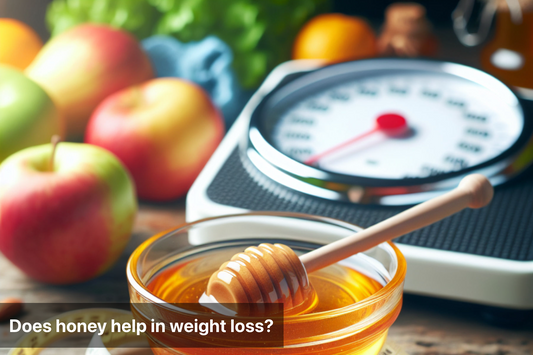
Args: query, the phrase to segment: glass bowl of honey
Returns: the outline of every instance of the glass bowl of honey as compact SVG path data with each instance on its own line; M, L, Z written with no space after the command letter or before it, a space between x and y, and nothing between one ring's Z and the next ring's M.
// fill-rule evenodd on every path
M138 247L131 256L127 268L130 297L134 314L141 321L149 322L151 317L162 319L193 319L202 317L203 307L182 309L179 304L198 304L206 289L209 278L220 266L234 255L248 247L264 243L283 243L300 255L323 245L358 232L361 228L353 224L329 218L300 214L276 212L258 212L203 219L154 236ZM388 330L399 314L402 303L403 285L406 269L406 261L396 246L389 241L308 275L311 284L316 292L317 302L313 309L305 313L285 316L283 320L283 347L245 347L233 348L217 347L217 336L209 338L209 347L200 348L169 332L146 332L154 354L340 354L377 355L386 340ZM135 311L136 305L156 306L155 316ZM247 340L253 342L255 335L249 335Z

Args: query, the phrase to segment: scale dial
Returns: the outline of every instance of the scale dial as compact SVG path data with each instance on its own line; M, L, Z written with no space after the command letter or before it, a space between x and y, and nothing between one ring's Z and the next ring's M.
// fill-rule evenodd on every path
M390 135L385 132L375 132L327 155L314 164L321 169L342 174L371 178L388 179L421 178L439 174L453 172L483 163L500 155L511 147L519 139L524 123L520 107L508 105L487 89L471 82L437 74L431 76L412 73L399 75L379 77L371 79L356 80L329 88L296 103L279 115L271 137L272 145L288 156L301 162L373 129L379 116L392 113L404 117L407 123L407 130L397 135Z
M473 171L480 171L491 177L496 184L503 181L501 174L512 162L531 134L519 100L506 86L491 76L475 69L456 64L417 60L375 59L331 66L307 74L274 91L263 103L252 119L250 131L250 141L256 156L253 162L264 161L274 169L266 168L279 178L284 173L283 184L295 178L308 185L337 193L327 195L337 199L351 199L349 192L364 189L355 202L383 203L387 201L407 201L408 199L383 198L389 195L407 195L436 190L447 185L451 188L461 176ZM400 132L379 128L379 119L402 118L405 125ZM305 192L316 190L300 184Z

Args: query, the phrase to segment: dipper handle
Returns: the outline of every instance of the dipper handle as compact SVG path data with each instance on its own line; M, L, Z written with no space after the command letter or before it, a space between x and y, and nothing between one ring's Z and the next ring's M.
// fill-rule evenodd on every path
M475 209L486 206L493 198L493 187L485 176L478 174L471 174L462 179L458 187L442 195L415 206L392 217L350 236L324 246L301 256L300 259L309 273L335 263L359 252L364 251L384 242L401 236L439 221L468 207Z

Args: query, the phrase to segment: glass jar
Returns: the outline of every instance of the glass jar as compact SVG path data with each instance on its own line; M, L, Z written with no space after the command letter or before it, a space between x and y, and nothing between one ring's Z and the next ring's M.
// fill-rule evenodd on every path
M508 85L531 90L533 86L531 78L533 74L533 55L532 51L533 41L533 11L522 12L522 20L518 23L514 21L509 11L499 11L496 15L496 25L494 37L483 49L481 53L481 68L498 78Z
M232 256L250 246L266 242L284 244L301 254L361 230L358 226L333 219L300 214L284 213L251 213L210 218L186 224L173 230L156 235L137 248L130 258L127 268L130 296L133 307L137 304L157 305L160 319L178 319L191 316L190 311L181 309L174 303L191 301L186 296L206 283L207 278ZM186 348L186 344L179 348L165 347L171 340L172 334L153 333L148 335L154 354L347 354L370 355L378 354L385 341L389 327L393 324L401 309L406 263L402 253L391 243L383 243L376 247L351 257L338 264L308 275L319 296L319 307L312 313L284 317L284 346L280 348ZM321 298L342 301L339 307L320 308ZM359 299L356 294L363 289L373 291ZM340 288L328 289L332 284Z

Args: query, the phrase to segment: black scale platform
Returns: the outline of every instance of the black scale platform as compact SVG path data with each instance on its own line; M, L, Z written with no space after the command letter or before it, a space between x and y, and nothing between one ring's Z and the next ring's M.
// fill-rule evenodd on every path
M519 261L533 261L533 175L530 171L518 179L497 188L494 199L488 207L478 210L468 209L440 222L397 239L396 242L411 245ZM365 227L372 225L405 209L405 207L391 207L360 205L336 202L310 196L291 190L269 179L250 164L244 165L239 155L239 151L235 149L207 189L207 196L215 203L251 210L287 211L305 213L341 219Z

